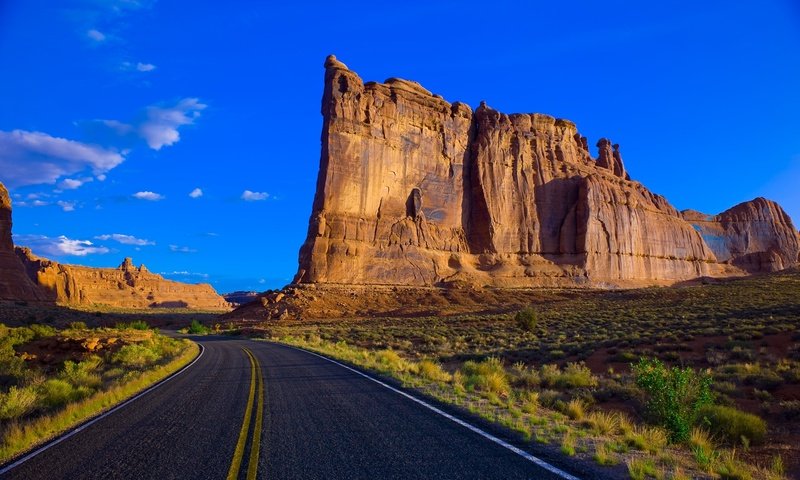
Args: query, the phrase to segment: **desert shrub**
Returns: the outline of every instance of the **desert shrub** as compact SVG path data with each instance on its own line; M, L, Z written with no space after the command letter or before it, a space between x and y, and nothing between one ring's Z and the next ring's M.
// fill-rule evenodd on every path
M598 443L595 447L595 452L593 458L599 465L606 466L612 466L618 464L618 459L611 448L607 443Z
M694 428L691 432L688 442L691 451L695 459L700 466L707 469L715 459L717 455L714 444L709 435L704 429Z
M725 451L715 463L716 469L715 467L716 472L722 480L752 480L752 475L748 466L736 458L736 454L735 451Z
M68 380L56 378L45 381L40 388L43 404L48 407L52 408L61 406L80 397L79 393Z
M404 370L405 363L400 355L395 351L390 349L387 349L376 352L376 360L380 366L385 371L399 372Z
M481 362L469 361L465 362L461 369L464 376L464 383L466 387L501 395L509 394L510 388L508 376L500 360L495 357L489 357Z
M658 473L659 473L654 461L651 459L643 459L635 458L628 461L627 466L629 475L632 480L644 480L648 477L657 477Z
M99 375L95 373L103 361L98 357L93 355L78 363L71 361L65 361L63 368L59 376L63 379L68 381L75 386L84 386L92 388L97 386L101 383Z
M33 324L28 327L33 334L34 339L47 337L54 336L56 332L55 328L48 325Z
M633 366L633 371L636 383L647 395L647 408L652 417L669 431L671 440L681 442L688 439L691 427L695 424L700 409L712 402L711 386L712 380L708 373L698 372L691 368L667 367L659 360L642 358L639 363Z
M633 448L651 453L657 453L663 449L667 444L669 439L667 433L659 427L637 426L634 429L625 435L624 440L626 444Z
M586 423L596 434L606 435L614 433L618 430L619 425L619 421L618 417L615 413L598 411L594 411L589 414L586 419Z
M731 407L714 405L705 407L699 412L702 420L714 434L731 444L741 443L745 445L761 443L766 435L767 426L765 421L757 416Z
M417 370L419 375L424 378L435 381L446 382L450 381L451 376L448 372L444 371L438 363L430 360L422 360L417 365Z
M136 344L124 345L120 350L113 354L112 361L130 367L143 367L152 364L158 360L158 356L156 353L144 346Z
M209 333L209 329L204 325L198 321L199 320L194 319L189 326L187 332L190 334L205 334Z
M142 320L136 320L129 322L120 322L116 323L115 328L119 330L130 330L128 329L137 330L149 330L149 325Z
M582 401L578 399L574 399L566 404L564 413L571 419L579 421L583 419L585 415L585 410L584 405Z
M581 363L569 362L562 372L558 365L552 364L543 365L540 370L541 384L549 387L566 388L570 388L593 387L597 385L598 381L585 364Z
M68 328L72 330L83 330L87 329L87 326L85 322L79 321L69 322Z
M528 307L516 313L514 319L517 326L521 329L528 332L533 331L536 327L538 322L538 318L537 313L533 308Z
M31 387L21 387L13 386L5 393L0 393L0 419L4 420L17 418L29 412L36 406L37 398L36 392Z

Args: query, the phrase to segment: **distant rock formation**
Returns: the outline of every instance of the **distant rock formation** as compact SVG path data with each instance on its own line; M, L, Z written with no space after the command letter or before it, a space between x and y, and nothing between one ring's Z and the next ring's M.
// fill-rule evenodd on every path
M184 308L210 310L229 310L231 305L208 284L195 285L170 281L148 271L144 265L135 268L130 258L126 258L118 268L95 268L62 264L33 255L30 249L14 246L12 239L11 199L5 186L0 182L0 301L59 303L63 305L102 305L127 308Z
M731 276L779 270L798 263L798 232L778 204L761 199L745 203L708 220L690 219L628 176L618 146L603 138L597 144L598 158L592 158L586 137L581 136L572 122L540 114L502 114L483 103L475 110L460 102L450 103L414 82L392 78L383 83L365 82L332 55L327 59L322 107L323 124L320 168L307 238L301 249L295 284L340 284L433 286L457 282L493 287L570 286L615 287L670 284L703 276Z
M739 204L715 216L711 216L690 210L682 212L684 219L694 226L720 262L728 262L750 273L779 271L797 265L800 261L800 242L791 220L781 207L775 202L760 197L750 201Z
M12 203L8 192L4 185L0 182L0 300L9 301L41 302L46 300L45 296L26 274L25 267L15 253L12 238Z
M236 291L228 293L222 295L225 300L230 303L236 305L240 305L256 300L259 296L259 292L253 291Z
M16 247L17 256L25 266L29 277L37 283L49 300L65 305L102 305L125 308L184 308L210 310L229 310L231 305L208 284L189 284L166 280L162 276L149 272L143 264L138 267L133 265L131 258L126 258L118 268L96 268L63 264L33 255L29 248Z

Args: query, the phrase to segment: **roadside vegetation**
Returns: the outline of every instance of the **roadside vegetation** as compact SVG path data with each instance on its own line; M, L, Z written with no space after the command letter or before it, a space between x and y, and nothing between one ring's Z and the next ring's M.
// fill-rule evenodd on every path
M395 378L410 387L510 428L528 441L551 445L564 453L632 478L694 478L755 479L800 478L800 273L788 273L699 286L604 292L543 292L541 300L522 310L500 314L441 317L308 321L248 326L241 331L310 349Z
M197 355L199 347L191 341L168 338L151 329L142 321L119 323L113 328L88 328L84 322L76 321L60 331L50 326L36 324L16 328L0 324L0 463L56 435L109 408L176 371L191 361Z

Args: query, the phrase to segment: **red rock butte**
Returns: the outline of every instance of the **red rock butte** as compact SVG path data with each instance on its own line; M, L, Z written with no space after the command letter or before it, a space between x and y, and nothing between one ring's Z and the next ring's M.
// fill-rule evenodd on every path
M307 238L300 251L296 284L326 284L436 286L456 282L495 287L627 287L671 284L704 276L725 277L780 270L797 264L800 256L800 235L780 205L762 198L743 203L717 215L677 211L668 201L630 178L622 159L619 146L600 138L597 158L590 154L589 143L572 122L541 114L502 114L483 103L475 110L460 102L450 103L414 82L391 77L383 83L365 82L332 55L325 62L322 145L319 174Z
M144 266L134 267L130 258L126 258L118 268L95 268L73 265L67 265L34 256L29 249L14 246L12 239L12 203L6 187L0 182L0 301L10 301L92 306L97 305L128 308L184 308L208 310L229 310L231 305L208 284L188 284L167 280L159 275L149 272Z

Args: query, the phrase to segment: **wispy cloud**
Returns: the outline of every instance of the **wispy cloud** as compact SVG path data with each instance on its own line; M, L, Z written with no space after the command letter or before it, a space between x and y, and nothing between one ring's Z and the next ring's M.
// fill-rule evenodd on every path
M63 138L54 137L45 133L20 130L0 131L0 179L11 188L39 184L54 184L61 177L88 171L95 175L102 175L121 164L125 159L123 154L114 150Z
M158 201L166 198L162 195L151 191L141 191L133 194L134 198L143 200L152 201Z
M188 194L189 196L190 197L194 199L199 198L203 196L203 190L199 188L195 188Z
M156 65L149 63L137 62L135 63L127 61L121 62L121 69L127 71L149 72L154 70L158 67Z
M130 140L143 139L151 149L158 150L165 146L172 146L180 140L179 128L193 124L207 106L195 98L185 98L170 106L152 105L146 108L138 120L128 123L117 120L107 119L96 120L95 122L105 126L121 137L126 137Z
M193 253L197 252L197 250L184 246L173 245L169 245L169 248L171 252L182 253Z
M147 118L139 127L138 131L141 137L145 139L149 147L155 150L159 150L164 146L169 146L176 143L181 139L178 130L180 126L192 124L200 115L200 111L206 108L205 104L200 103L197 98L185 98L172 107L164 107L152 106L147 108L146 113Z
M240 198L246 201L258 201L265 200L270 197L270 194L266 192L256 192L248 190L245 190L242 194Z
M60 207L61 207L64 212L71 212L75 210L76 206L76 202L72 202L60 200L55 203Z
M107 241L112 240L125 245L146 246L156 245L156 243L152 241L145 239L141 239L131 235L121 234L116 233L112 234L105 234L94 237L95 239L103 241Z
M76 179L67 178L58 183L58 188L65 190L77 189L84 184L93 181L93 177L85 177L83 178L74 178Z
M86 256L92 254L105 254L111 251L103 246L97 246L88 240L83 240L71 239L63 235L55 238L39 235L13 235L14 241L17 244L29 247L37 254L45 256Z
M99 43L104 42L107 38L107 36L103 33L96 29L91 29L86 32L87 37L94 41Z

